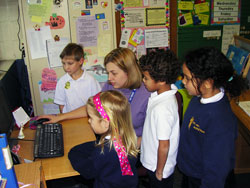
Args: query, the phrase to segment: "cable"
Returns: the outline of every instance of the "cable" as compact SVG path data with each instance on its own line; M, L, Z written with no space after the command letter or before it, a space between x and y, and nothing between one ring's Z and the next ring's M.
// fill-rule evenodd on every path
M21 59L24 59L25 55L25 50L23 45L21 48L21 40L19 35L20 33L20 27L21 29L20 25L19 20L20 22L20 8L18 3L18 19L17 17L18 30L17 34L19 46L19 51L21 51L22 52Z
M14 140L27 141L34 141L36 140L30 139L25 139L13 138L9 138L9 140Z
M21 43L19 35L20 33L20 25L19 21L20 17L20 13L19 4L18 6L18 16L17 21L18 27L18 31L17 35L19 44L19 51L22 51L21 47Z

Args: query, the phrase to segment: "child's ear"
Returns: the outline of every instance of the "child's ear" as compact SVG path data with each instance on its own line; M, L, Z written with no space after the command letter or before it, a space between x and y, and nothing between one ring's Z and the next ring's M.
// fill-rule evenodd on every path
M105 131L107 131L109 129L110 123L108 120L104 119L103 118L101 123Z
M84 61L84 58L81 58L80 61L80 65L82 65Z

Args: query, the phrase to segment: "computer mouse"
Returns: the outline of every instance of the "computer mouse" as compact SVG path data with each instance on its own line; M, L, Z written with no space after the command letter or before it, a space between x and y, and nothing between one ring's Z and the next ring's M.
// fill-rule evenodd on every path
M46 122L50 120L51 119L46 118L42 118L40 119L35 121L34 124L35 125L43 124L43 122Z

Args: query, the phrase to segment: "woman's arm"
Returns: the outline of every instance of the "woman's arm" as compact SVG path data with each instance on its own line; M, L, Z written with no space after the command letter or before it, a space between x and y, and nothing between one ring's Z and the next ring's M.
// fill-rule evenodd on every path
M83 106L78 108L70 112L66 113L59 114L55 115L42 115L37 118L39 119L43 118L47 118L50 120L46 122L44 122L44 124L51 123L55 123L61 121L70 119L74 119L78 118L87 117L87 114L86 105Z

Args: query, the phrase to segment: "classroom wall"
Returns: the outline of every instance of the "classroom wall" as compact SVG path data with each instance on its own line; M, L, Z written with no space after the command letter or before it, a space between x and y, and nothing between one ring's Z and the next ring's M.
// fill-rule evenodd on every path
M18 20L18 0L1 0L0 3L0 61L11 60L22 58L21 57L22 54L19 48L22 48L22 32L17 20ZM20 39L17 39L19 35Z
M240 12L239 10L240 18L240 23L225 23L216 25L211 23L212 4L213 0L204 0L210 4L209 10L201 13L200 14L206 15L206 13L209 17L207 24L192 24L188 25L188 24L180 26L179 22L180 22L179 18L187 13L191 12L191 16L195 10L191 11L187 10L181 10L178 3L184 1L180 0L174 7L177 14L174 19L177 23L177 34L173 33L170 34L171 37L175 37L177 42L172 44L176 50L178 57L182 60L188 51L197 48L207 46L213 46L221 50L226 55L228 45L233 41L233 34L239 35L249 39L250 37L250 13L249 9L250 5L250 0L239 0L240 5ZM204 31L211 35L211 37L205 37ZM190 2L192 0L185 0L187 2ZM219 33L220 31L220 36L215 36ZM221 0L221 2L226 2L225 0ZM212 33L216 33L215 35ZM216 2L216 0L213 1ZM171 10L170 13L171 16Z

